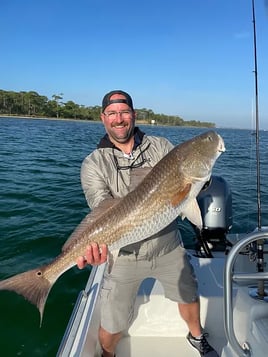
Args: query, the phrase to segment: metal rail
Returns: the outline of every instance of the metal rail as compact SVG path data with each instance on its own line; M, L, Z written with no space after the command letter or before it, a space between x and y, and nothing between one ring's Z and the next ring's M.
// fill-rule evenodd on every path
M92 323L95 309L99 293L101 287L101 283L105 267L105 264L98 266L93 266L87 283L85 289L86 290L81 291L79 295L68 324L67 328L60 345L59 349L57 353L57 357L65 357L80 356L82 353L89 328ZM93 356L95 349L90 352L89 356Z
M250 345L249 347L246 343L243 348L239 343L235 335L234 329L233 316L233 304L232 289L233 281L237 282L240 281L244 282L245 280L252 281L268 280L268 273L264 273L246 274L233 273L234 264L237 257L240 251L244 248L251 243L260 239L268 239L268 231L263 232L259 231L255 233L251 233L233 246L228 255L225 266L224 275L224 324L226 336L229 343L232 349L236 352L238 356L245 357L251 356Z

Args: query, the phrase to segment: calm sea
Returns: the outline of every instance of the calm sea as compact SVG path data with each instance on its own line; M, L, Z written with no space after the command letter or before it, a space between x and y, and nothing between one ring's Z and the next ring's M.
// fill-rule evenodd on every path
M80 166L84 157L94 149L104 131L101 123L53 120L0 118L0 280L48 262L59 253L65 240L88 211L80 184ZM89 268L81 272L75 267L67 272L57 281L50 294L46 305L42 327L39 329L39 314L36 308L21 297L11 292L0 292L0 350L2 356L55 356L76 300L77 294L84 286L89 274ZM255 144L255 137L250 130L217 129L225 141L227 150L218 160L214 168L213 174L222 176L231 186L233 197L233 209L234 219L232 232L251 231L257 224ZM153 126L142 126L142 130L149 134L167 137L172 143L177 144L207 130L200 128L188 128ZM268 173L268 132L260 132L260 139L262 198L262 225L268 225L268 185L265 177ZM183 222L182 229L186 243L192 240L192 231Z

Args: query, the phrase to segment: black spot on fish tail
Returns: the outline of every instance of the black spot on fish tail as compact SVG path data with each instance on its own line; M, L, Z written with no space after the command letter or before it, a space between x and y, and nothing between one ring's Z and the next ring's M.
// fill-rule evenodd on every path
M23 296L27 300L33 304L39 309L40 315L40 327L42 323L43 313L46 301L51 288L54 282L50 282L43 274L43 267L39 267L39 268L22 273L9 278L0 282L0 290L6 290L13 291Z

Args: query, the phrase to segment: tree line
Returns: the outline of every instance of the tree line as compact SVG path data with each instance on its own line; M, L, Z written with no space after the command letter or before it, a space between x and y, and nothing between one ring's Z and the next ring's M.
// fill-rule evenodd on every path
M45 96L41 95L34 91L20 91L20 92L0 90L0 114L13 116L61 118L100 121L101 106L86 106L77 104L73 101L63 102L63 93L54 94L50 100ZM136 109L137 115L137 120L145 123L152 124L184 126L215 127L215 123L195 121L184 121L181 117L155 113L150 109L143 108L141 109Z

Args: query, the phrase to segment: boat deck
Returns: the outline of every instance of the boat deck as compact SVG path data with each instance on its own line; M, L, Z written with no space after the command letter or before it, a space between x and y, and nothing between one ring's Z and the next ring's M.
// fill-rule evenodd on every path
M123 338L118 347L116 355L118 357L137 357L146 356L169 357L173 357L182 356L193 357L200 356L198 352L189 344L185 337L158 337L141 337L127 337ZM223 347L226 342L225 339L218 339L214 341L216 347L217 345L219 355ZM208 338L208 340L212 346L213 341Z
M116 357L139 357L143 356L162 357L184 356L189 357L199 356L198 352L190 345L186 338L188 331L187 325L180 316L177 303L165 298L161 283L152 278L147 278L142 282L136 299L133 320L130 326L117 346ZM188 251L189 257L196 274L198 282L201 309L200 313L201 321L205 333L209 333L208 340L221 357L231 357L238 356L227 342L224 326L223 275L226 256L224 252L215 252L213 258L205 258L197 257L194 252ZM81 294L73 313L72 317L57 356L62 357L78 356L83 357L101 357L98 339L98 330L100 322L100 305L99 294L102 284L103 273L105 265L93 268L85 291ZM254 357L262 357L266 355L268 343L267 341L268 319L266 303L253 299L249 296L248 286L242 286L234 285L232 291L233 298L236 303L233 311L235 328L238 339L242 347L244 342L248 342L252 349ZM255 263L249 260L247 255L241 253L236 260L235 271L252 273L255 268Z
M164 298L162 285L153 278L147 278L141 284L135 305L134 319L129 329L117 346L116 357L138 357L142 356L173 357L180 355L190 357L200 356L199 354L189 343L186 338L188 331L187 326L180 316L178 309L177 303ZM203 276L198 277L200 284L201 320L202 325L209 334L208 341L220 354L226 342L223 326L222 276L223 260L215 258L214 260L206 259L198 259L192 256L192 262L193 266L202 264L202 268L200 271ZM205 282L204 278L210 276L210 282L209 287ZM95 357L100 357L101 355L98 347ZM211 264L214 265L212 274Z

